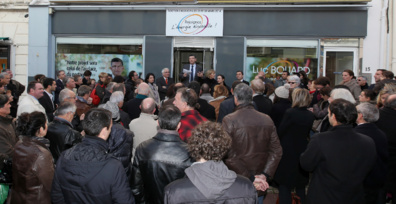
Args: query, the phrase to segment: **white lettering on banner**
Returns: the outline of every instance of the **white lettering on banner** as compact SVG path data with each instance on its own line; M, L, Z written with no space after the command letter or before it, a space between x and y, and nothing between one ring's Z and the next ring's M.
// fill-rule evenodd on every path
M308 67L299 67L296 69L296 67L285 67L281 66L275 67L277 66L271 66L270 69L271 70L270 73L272 75L277 74L281 75L283 71L287 71L290 73L296 72L296 70L300 71L305 71L307 75L310 73L310 68ZM255 67L253 64L252 69L252 73L258 73L261 71L262 71L266 74L268 74L268 68L263 68Z

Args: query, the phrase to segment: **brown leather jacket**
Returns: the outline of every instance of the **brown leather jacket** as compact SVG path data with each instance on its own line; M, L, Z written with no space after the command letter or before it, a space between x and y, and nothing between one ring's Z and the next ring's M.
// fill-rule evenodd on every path
M7 117L0 116L0 162L0 169L4 168L3 167L3 163L2 161L11 157L12 158L14 147L17 141L17 139L15 131L15 125L11 116L7 116Z
M14 150L12 170L13 174L13 184L11 196L11 203L22 203L26 204L30 203L51 204L51 196L50 196L53 177L54 175L54 167L52 155L45 145L39 140L43 140L43 138L24 136L20 136L19 140L15 146Z
M78 99L75 104L76 104L77 110L76 108L76 113L79 117L83 114L84 114L89 111L92 107L86 103L82 101L81 101Z
M236 111L228 115L223 119L222 124L224 129L232 138L232 146L225 160L226 165L232 170L239 174L251 179L256 175L265 173L268 176L273 177L282 155L282 148L279 141L274 123L268 115L259 112L254 109L253 105L241 105L236 108Z

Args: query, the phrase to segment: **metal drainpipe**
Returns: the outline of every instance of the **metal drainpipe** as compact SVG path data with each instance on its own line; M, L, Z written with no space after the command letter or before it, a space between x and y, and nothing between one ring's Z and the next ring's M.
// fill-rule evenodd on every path
M380 44L379 53L379 67L380 69L384 69L385 67L386 56L385 51L386 53L386 46L387 42L386 37L386 26L387 20L386 13L388 5L388 0L383 0L382 3L381 15L380 20Z
M391 64L392 62L391 71L395 72L396 70L396 34L395 30L396 16L395 14L396 10L396 3L393 1L391 1L392 5L392 8L390 12L392 16L392 20L390 24L390 26L392 37L392 59Z

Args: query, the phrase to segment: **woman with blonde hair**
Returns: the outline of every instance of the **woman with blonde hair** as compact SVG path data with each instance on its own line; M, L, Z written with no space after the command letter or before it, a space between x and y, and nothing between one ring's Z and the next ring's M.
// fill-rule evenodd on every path
M385 101L388 96L394 93L396 93L396 84L392 83L386 83L384 87L379 93L377 99L377 107L380 108L384 106Z
M217 85L217 81L215 77L216 77L216 72L212 69L210 69L205 72L205 77L202 84L204 83L208 84L209 88L210 86L211 91L210 92L212 96L214 91L214 86Z
M214 87L214 91L213 95L214 99L208 103L211 105L214 107L215 107L216 118L216 122L217 121L219 113L220 104L225 100L229 93L227 87L226 87L223 85L217 85Z
M308 183L309 177L309 173L301 169L299 161L300 154L304 152L307 146L311 128L312 128L313 122L315 118L312 112L307 109L311 101L310 95L308 90L303 88L297 88L293 90L292 97L292 108L288 109L285 113L281 123L278 129L278 134L283 151L283 155L276 172L274 179L279 185L279 204L288 204L292 203L291 192L295 187L297 195L301 198L301 203L305 203L305 188Z

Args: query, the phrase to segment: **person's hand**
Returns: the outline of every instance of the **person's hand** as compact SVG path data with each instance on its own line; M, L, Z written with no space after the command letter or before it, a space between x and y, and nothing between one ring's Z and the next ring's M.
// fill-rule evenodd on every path
M162 86L163 89L167 89L167 87L166 86Z
M265 175L261 174L262 175L255 175L255 179L253 183L256 189L256 190L265 191L269 188L269 184L267 183Z
M187 77L187 73L185 73L184 72L183 77Z
M85 136L85 131L83 131L85 130L81 131L81 135L84 136Z
M93 100L90 96L87 101L87 104L92 104L92 100Z
M310 111L313 112L313 108L312 107L310 108L306 109Z
M85 116L85 114L82 114L80 117L80 121L84 120Z

